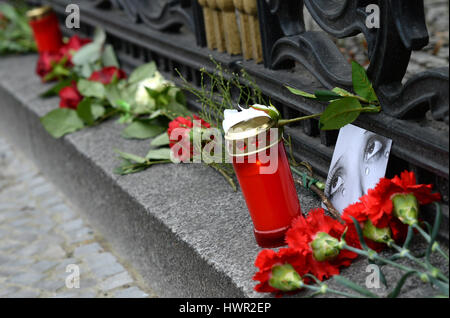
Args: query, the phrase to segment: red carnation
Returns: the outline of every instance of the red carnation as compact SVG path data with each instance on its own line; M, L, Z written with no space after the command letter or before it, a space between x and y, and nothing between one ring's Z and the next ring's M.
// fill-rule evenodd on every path
M75 81L72 81L72 82L71 86L68 86L61 89L59 93L60 98L60 102L59 106L60 108L64 108L77 109L78 105L83 98L83 97L78 90Z
M306 218L301 216L294 220L291 228L286 234L286 241L288 245L306 257L307 268L309 272L321 280L339 274L339 268L343 266L349 266L353 260L358 256L355 253L344 250L336 251L336 256L327 260L317 260L315 252L312 246L316 240L325 232L324 236L333 238L339 240L347 227L336 220L326 215L324 210L320 208L311 211ZM353 242L346 242L350 245L353 245ZM347 237L346 241L350 240Z
M370 221L377 229L389 228L392 234L392 238L397 242L401 242L405 239L407 232L407 225L401 222L393 213L394 204L392 198L398 195L413 195L419 204L426 204L437 201L441 198L439 193L431 193L432 189L432 185L416 184L416 179L413 172L404 171L400 177L396 176L392 179L382 178L374 189L370 189L367 194L360 198L360 201L347 207L344 211L342 217L349 225L354 223L350 216L354 217L360 224L363 228L365 222ZM368 241L370 247L376 250L382 249L384 245L376 244L370 241ZM355 227L351 226L350 235L354 234L353 228Z
M402 188L402 193L412 193L418 200L419 204L423 205L431 203L437 201L441 201L441 195L438 193L431 193L432 189L433 189L433 185L429 184L428 185L424 184L417 184L416 179L414 172L409 172L405 170L405 171L401 173L400 178L396 176L392 179L392 183L393 183Z
M270 250L262 250L258 255L255 261L255 266L260 270L254 275L253 280L261 282L254 287L255 291L260 292L277 292L279 297L281 291L269 285L269 281L272 275L272 270L274 266L288 264L292 265L295 270L301 276L307 273L307 269L305 257L297 251L291 248L282 248L277 252Z
M42 78L43 78L53 70L53 66L54 64L59 62L62 57L62 54L58 52L42 52L39 56L39 58L36 67L36 73Z
M111 83L112 79L113 80L114 76L118 79L125 79L126 75L124 71L116 67L112 66L108 67L105 67L102 69L98 71L93 72L89 78L90 81L93 81L100 82L105 85Z
M364 229L365 224L369 221L369 217L365 212L365 205L361 202L357 202L350 205L343 211L342 218L346 223L348 227L346 237L346 241L352 246L361 249L362 247L360 243L356 228L353 223L352 216L359 224L360 228ZM388 225L392 238L396 241L400 241L404 239L403 227L399 226L398 222L393 218L389 218ZM377 242L374 241L365 236L365 242L368 246L370 248L378 252L382 251L386 245L385 243Z
M211 128L210 124L199 117L195 115L192 117L189 116L185 117L178 117L169 123L168 133L170 142L170 148L177 146L178 149L173 150L173 156L183 162L187 161L189 159L193 156L193 146L190 140L190 132L194 125L193 120L200 121L201 128Z
M69 62L71 62L71 60L73 53L77 51L86 44L90 43L92 41L89 39L84 38L80 38L76 34L69 39L68 43L64 45L60 48L59 53L63 56L67 56Z
M393 206L392 197L398 194L411 194L415 196L419 204L428 204L435 201L439 201L441 197L439 193L431 193L432 189L432 185L416 184L416 179L413 172L405 171L401 173L400 177L396 176L392 179L382 178L374 189L369 190L367 194L360 198L360 200L365 206L365 213L376 227L382 228L388 226L388 224L392 215Z

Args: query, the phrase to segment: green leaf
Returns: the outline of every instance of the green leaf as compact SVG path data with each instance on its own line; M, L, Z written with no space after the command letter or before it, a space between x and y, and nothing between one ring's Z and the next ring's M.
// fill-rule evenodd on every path
M157 160L161 160L170 159L170 148L162 148L158 149L151 149L146 156L146 159Z
M62 88L70 86L72 81L73 81L73 78L68 78L66 79L61 81L52 86L52 87L40 95L40 97L46 98L47 97L57 96Z
M78 104L77 111L76 109L79 118L83 120L87 125L92 125L94 122L94 115L93 117L91 106L92 108L92 99L90 98L85 98Z
M344 277L339 275L333 276L333 278L337 283L338 283L352 290L357 292L362 295L373 298L378 298L378 295L375 294Z
M12 5L5 3L0 3L0 10L7 19L16 22L19 18L19 17L15 9Z
M77 84L77 87L81 95L85 97L93 97L97 98L102 99L105 97L105 88L103 84L99 82L90 81L85 79L80 79Z
M96 120L104 115L105 115L106 111L105 107L103 105L99 104L92 104L91 106L91 110L94 120ZM111 111L111 108L110 109Z
M135 121L125 129L122 134L123 137L129 139L146 139L154 137L160 134L167 129L164 127L147 122L141 121Z
M81 47L72 57L72 63L75 65L82 65L90 63L93 63L97 61L101 58L102 54L102 43L96 42L94 41Z
M169 142L169 137L167 132L165 132L160 135L156 137L151 141L150 146L157 147L167 145L169 145L170 141Z
M160 116L163 116L164 115L162 111L163 110L158 109L160 110L157 110L151 113L151 116L150 114L149 119L154 119Z
M319 91L315 91L315 95L318 100L323 101L331 101L343 98L344 97L332 91L322 90L317 90Z
M76 111L71 109L64 108L60 108L52 111L47 114L40 119L45 129L55 138L59 138L63 136L68 133L76 131L84 127L84 123L78 116Z
M129 153L123 152L116 149L114 149L115 152L120 155L121 158L137 163L145 163L147 160L143 157Z
M316 96L313 94L308 93L288 86L285 86L290 92L296 95L299 95L308 98L312 99L316 99Z
M349 97L344 98L331 102L324 112L320 118L319 125L322 130L328 130L339 129L355 121L361 113L362 107L359 101L355 98Z
M99 104L95 104L93 99L89 98L84 98L79 104L77 108L77 113L80 118L88 125L90 125L94 124L95 120L96 120L105 114L105 107Z
M409 271L401 277L393 291L388 294L387 298L396 298L400 294L401 290L405 283L408 277L415 273L415 271Z
M78 73L82 78L89 78L94 71L95 71L93 65L89 63L87 63L77 66L75 66Z
M109 44L105 46L102 56L102 63L104 67L113 66L119 68L119 64L115 53L113 48L112 45Z
M341 96L345 97L349 97L354 96L352 93L344 89L337 87L336 87L331 91Z
M122 96L121 91L118 86L117 84L109 84L104 86L105 90L105 96L108 101L112 107L117 108L118 106L118 101L121 100L122 100Z
M365 70L361 65L354 61L352 61L352 79L354 91L360 96L367 100L367 101L372 102L378 101L378 99L370 81Z
M152 77L155 73L157 69L155 62L151 62L146 64L142 65L137 68L130 74L128 82L130 83L134 83L139 82L145 79Z

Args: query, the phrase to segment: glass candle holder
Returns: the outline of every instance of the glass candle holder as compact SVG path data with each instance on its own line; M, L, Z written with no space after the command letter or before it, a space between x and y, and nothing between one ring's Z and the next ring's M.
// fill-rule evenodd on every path
M45 6L37 8L28 11L27 15L31 28L32 28L38 51L40 53L47 51L50 52L55 52L59 50L63 43L62 40L62 36L57 17L50 6Z
M230 128L225 137L227 149L230 156L251 217L254 225L254 236L259 246L266 248L285 245L285 233L290 227L293 219L301 214L301 209L296 189L279 129L273 128L275 123L268 117L257 117L238 124Z

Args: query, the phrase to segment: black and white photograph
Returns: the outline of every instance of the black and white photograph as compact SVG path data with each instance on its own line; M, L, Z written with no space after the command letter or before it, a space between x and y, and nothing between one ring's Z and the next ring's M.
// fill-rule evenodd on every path
M325 188L325 194L340 213L349 205L358 201L360 197L367 193L367 191L375 186L380 178L384 177L389 158L392 141L389 139L376 134L353 125L348 125L340 129Z

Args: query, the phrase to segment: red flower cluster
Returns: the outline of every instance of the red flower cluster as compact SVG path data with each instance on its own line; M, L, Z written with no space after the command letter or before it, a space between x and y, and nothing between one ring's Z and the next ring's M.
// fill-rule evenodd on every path
M338 274L340 268L350 266L352 260L358 256L354 253L343 250L335 257L329 260L319 261L313 256L313 250L310 244L317 238L317 234L321 232L329 235L334 238L339 240L347 227L333 218L325 214L325 211L321 208L314 210L310 211L306 218L301 216L294 220L291 227L286 234L286 243L292 248L300 252L306 257L306 261L308 272L312 274L321 280L325 279Z
M270 285L270 279L277 279L273 274L274 266L289 264L301 276L309 273L322 280L338 274L341 267L348 266L357 257L355 253L342 249L339 240L346 230L345 243L350 246L360 248L360 243L351 215L363 228L363 233L375 239L381 237L381 242L386 242L385 237L390 237L391 233L394 240L404 239L407 228L393 212L394 206L392 201L399 195L413 195L419 204L427 204L442 199L439 193L431 193L432 185L417 184L415 176L413 172L404 171L401 175L390 179L382 178L374 189L369 190L367 195L361 197L359 202L351 205L345 209L342 217L346 224L342 224L325 214L323 209L317 209L310 212L306 218L302 216L294 220L291 228L286 234L286 241L288 248L281 249L277 252L270 250L262 250L256 258L255 265L259 270L252 279L260 282L254 289L259 292L282 292ZM387 245L367 240L370 248L378 250L382 249ZM308 279L303 280L308 284Z
M277 265L281 265L288 264L292 265L297 272L302 276L307 273L306 258L302 254L295 250L291 248L283 248L276 252L269 249L263 250L260 252L255 262L255 266L259 268L259 271L254 275L253 279L261 283L255 286L255 291L260 292L275 292L279 293L280 291L276 289L269 285L269 281L271 277L272 273L272 268Z
M66 61L63 66L68 67L72 65L71 61L73 54L86 44L91 42L91 39L86 39L80 38L76 35L69 39L68 43L64 45L60 48L58 52L42 52L39 57L36 68L36 73L45 81L44 77L52 71L54 67L54 65L58 63L65 57Z
M178 117L169 123L168 134L170 142L170 147L172 150L173 157L178 159L183 162L189 160L193 155L193 146L190 139L190 132L194 125L193 120L200 121L201 128L211 128L210 124L199 117L195 115L191 116L183 117Z
M253 279L261 282L254 289L259 292L272 292L277 290L272 287L268 283L271 276L271 268L275 265L291 264L300 276L308 273L313 275L319 279L323 280L339 273L341 268L350 265L353 259L357 257L355 253L344 250L337 251L337 255L331 257L327 260L318 261L314 255L313 242L320 237L320 233L326 233L329 237L339 240L347 227L327 215L323 209L319 208L311 211L306 218L301 216L294 220L291 228L286 234L286 242L289 247L282 249L277 253L271 250L264 250L259 253L255 262L255 266L260 270L254 275ZM309 280L305 279L306 283Z
M428 204L435 201L439 201L441 197L439 193L431 193L432 189L432 185L416 184L416 178L413 172L405 171L401 173L400 177L396 176L392 179L382 178L374 189L370 189L367 194L361 197L359 202L351 205L344 210L342 217L348 224L353 224L351 217L355 218L358 222L363 223L369 219L376 228L384 228L389 227L392 232L392 236L395 241L401 241L406 237L407 226L392 214L393 206L392 197L398 194L413 194L417 199L419 204Z
M60 108L66 108L77 109L78 105L84 97L80 93L77 88L77 83L73 80L71 84L72 85L62 88L59 93L60 99ZM98 71L92 73L92 74L89 78L90 81L100 82L105 85L110 83L113 80L114 76L120 79L126 78L124 71L115 67L105 67Z

